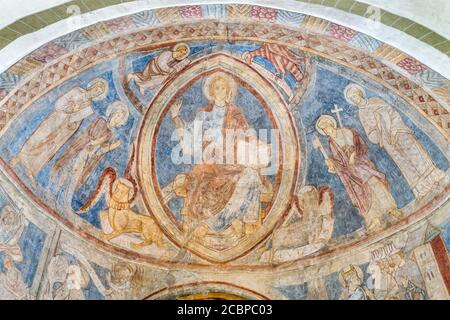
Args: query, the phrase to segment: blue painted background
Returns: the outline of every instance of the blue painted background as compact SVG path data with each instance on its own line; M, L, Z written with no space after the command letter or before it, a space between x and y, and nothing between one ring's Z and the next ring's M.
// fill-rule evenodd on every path
M328 146L327 139L316 132L315 125L318 118L324 114L335 116L331 111L335 103L345 111L341 115L342 122L344 127L355 128L367 144L369 148L369 157L376 165L378 170L386 174L393 195L400 209L415 199L412 192L397 166L383 149L376 145L370 143L359 121L357 107L349 105L346 101L343 93L345 88L351 81L324 68L318 67L316 81L313 89L302 105L296 110L295 115L299 127L303 126L306 134L307 146L307 167L306 184L316 186L330 186L335 194L335 212L336 219L333 237L341 236L352 232L362 227L364 223L357 210L353 207L341 181L338 176L330 173L319 150L315 150L312 145L312 140L315 135L319 136L324 146ZM421 143L427 149L433 160L440 169L445 170L449 169L449 162L428 136L427 136L407 118L400 112L405 123L412 129ZM377 95L395 107L395 102L391 101L390 97L383 96L366 90L368 98Z
M369 156L381 172L386 174L394 197L400 209L415 199L400 171L384 150L368 141L357 117L357 108L349 105L345 100L343 94L344 89L351 81L319 65L314 86L299 108L294 113L299 130L303 130L306 138L307 163L306 184L317 186L329 185L335 193L335 212L336 220L333 236L338 237L352 232L362 227L363 222L356 209L352 206L340 180L336 175L329 174L321 154L312 148L311 142L315 132L315 121L323 114L331 114L331 109L336 103L345 110L342 116L344 126L356 129L367 143L369 147ZM97 117L105 115L106 108L115 100L128 101L118 80L118 60L112 60L101 64L67 81L39 99L21 115L21 121L14 121L0 140L0 151L2 158L8 161L15 155L43 119L54 110L54 104L58 97L79 84L84 89L89 82L98 77L102 77L108 80L110 89L107 99L93 103L95 114L84 120L80 128L75 135L79 134ZM130 154L131 144L135 139L142 116L129 104L130 114L128 122L122 127L115 129L113 141L119 138L122 144L119 148L105 155L86 183L75 195L72 203L74 210L80 208L94 189L101 173L108 166L114 167L121 176L126 167ZM174 165L170 159L171 152L176 143L170 140L174 127L169 115L163 119L158 138L156 160L158 181L162 187L167 185L178 173L191 171L189 165ZM241 86L235 103L241 108L250 124L257 130L263 128L271 128L267 116L254 96ZM250 42L239 43L235 42L228 43L211 41L191 42L191 56L193 60L205 54L221 50L240 57L244 52L256 49L260 45ZM200 79L183 94L184 104L180 116L186 121L192 121L198 109L206 106L207 102L201 91L204 79ZM449 169L449 162L428 136L398 109L406 123L414 132L440 169L445 170ZM44 199L57 191L49 182L48 176L51 168L75 137L74 136L39 173L36 194ZM146 63L157 53L150 54L132 53L127 58L127 72L142 71ZM100 227L98 212L106 206L103 199L89 212L81 216L95 226ZM135 84L131 84L132 91L147 105L156 91L148 91L144 97L140 96ZM174 199L168 204L177 218L182 204L180 199ZM397 102L392 96L368 91L368 97L378 95L395 107ZM273 71L273 65L265 59L255 57L255 62ZM16 169L19 176L27 183L27 179L19 165ZM292 77L288 75L286 80L290 86L295 86ZM324 137L321 141L326 145Z
M25 227L18 243L22 253L23 261L14 263L17 268L21 273L24 281L27 286L31 288L42 252L46 237L46 233L30 222ZM0 213L1 215L1 210L7 203L5 196L0 191ZM0 272L5 272L4 265L4 253L0 251Z
M172 182L177 175L184 172L190 172L193 166L189 164L174 164L171 158L172 150L179 142L170 140L175 129L170 113L167 113L162 122L158 135L156 150L156 169L158 181L161 188ZM251 127L257 131L261 129L271 129L272 127L267 114L257 99L245 88L239 86L237 96L234 104L239 107L244 114ZM197 113L208 105L208 101L204 95L202 89L204 85L205 77L197 81L182 95L183 101L183 106L181 110L180 115L184 122L188 123L193 121ZM169 206L176 217L180 219L180 210L182 206L182 199L176 198L169 201ZM270 143L270 134L267 141Z

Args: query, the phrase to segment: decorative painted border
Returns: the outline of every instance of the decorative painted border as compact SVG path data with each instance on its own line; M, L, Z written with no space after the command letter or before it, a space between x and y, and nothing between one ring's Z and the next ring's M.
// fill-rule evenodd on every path
M179 41L204 40L245 40L283 44L303 50L346 66L369 77L402 97L425 115L430 110L437 110L436 115L432 112L428 119L448 137L450 130L448 112L429 94L416 83L420 78L414 76L428 70L424 65L418 70L405 67L401 61L412 59L399 51L372 38L352 30L318 18L290 12L276 10L276 18L286 18L285 27L279 24L267 25L266 18L257 17L244 19L253 10L259 11L262 7L234 5L222 6L207 6L215 20L205 19L205 16L175 19L181 13L179 8L171 8L145 12L100 23L69 34L68 38L60 38L40 48L11 68L15 73L22 72L25 76L0 104L0 119L6 119L3 129L24 109L38 98L56 86L99 63L135 50L154 50L160 46L169 46ZM352 248L371 245L428 216L447 199L450 186L447 186L444 192L404 220L378 234L335 248L331 251L276 266L255 266L239 265L227 267L239 270L269 270L294 268L301 264L317 262L343 253ZM58 214L47 207L29 191L5 163L0 159L1 167L35 203L72 231L97 244L100 248L135 260L163 266L177 266L187 268L209 269L210 265L163 261L118 248L100 241L86 229L82 230L62 219ZM231 21L217 20L224 9L236 15ZM85 40L78 42L72 40L74 36ZM302 33L291 25L301 26ZM189 6L189 11L199 12ZM162 25L155 25L158 21ZM33 68L26 68L31 64ZM367 41L356 41L362 39Z
M144 298L143 300L154 300L171 298L200 292L205 294L206 288L216 293L221 292L230 298L234 297L233 301L239 298L243 298L255 300L270 300L267 296L248 288L226 282L218 281L201 281L201 282L182 284L171 287L162 288Z
M0 30L0 49L22 36L36 31L52 24L70 17L71 13L70 7L76 5L80 10L81 14L122 3L132 2L136 0L74 0L52 8L22 18ZM380 11L380 22L384 25L392 27L409 35L429 45L450 57L450 40L449 40L428 28L409 19L394 14L377 7ZM376 8L376 7L357 1L351 0L295 0L299 2L316 4L329 8L333 8L362 17L367 18L370 13L370 8Z
M397 49L365 34L323 19L299 13L252 5L240 4L197 5L174 7L143 11L135 14L97 23L73 32L47 43L19 61L0 76L0 134L12 119L34 100L62 81L110 56L116 56L140 47L145 48L152 42L179 40L190 37L190 32L179 30L168 38L153 28L160 27L173 34L176 24L196 23L213 19L220 21L225 17L234 24L221 32L207 29L195 31L196 37L206 36L217 37L239 37L241 33L246 32L250 38L264 38L270 41L278 41L282 44L292 44L301 48L334 58L338 62L355 66L384 81L390 89L398 91L444 131L450 132L450 81L420 62ZM238 30L238 24L264 23L254 26L258 30ZM303 41L302 34L310 34L308 41ZM273 30L278 30L280 36L276 35ZM283 26L286 31L280 31ZM272 24L269 29L267 23Z

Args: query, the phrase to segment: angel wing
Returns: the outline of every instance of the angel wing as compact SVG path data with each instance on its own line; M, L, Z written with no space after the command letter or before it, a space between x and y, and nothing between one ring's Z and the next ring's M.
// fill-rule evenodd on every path
M117 174L114 168L108 167L103 172L100 178L95 190L91 195L85 204L79 209L79 213L84 213L88 211L100 200L101 196L107 192L110 192L112 185L117 178Z
M138 186L136 180L135 172L136 172L135 164L134 159L135 161L135 146L133 143L132 152L126 168L125 171L124 175L125 179L129 180L133 185L134 191L134 195L130 201L130 202L134 201L136 197L138 194Z

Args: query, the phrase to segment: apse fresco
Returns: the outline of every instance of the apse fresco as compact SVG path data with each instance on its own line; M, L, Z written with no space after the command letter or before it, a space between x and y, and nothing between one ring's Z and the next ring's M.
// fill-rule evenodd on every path
M448 299L450 285L448 191L450 162L448 145L450 122L445 101L449 81L401 52L394 62L384 53L397 50L371 37L318 18L272 9L274 19L268 20L249 14L261 7L229 5L194 6L201 16L190 20L177 16L179 24L166 25L182 7L147 11L90 26L49 43L18 62L1 76L19 79L0 103L0 180L0 298L8 299L159 299L208 298L284 299L403 300Z

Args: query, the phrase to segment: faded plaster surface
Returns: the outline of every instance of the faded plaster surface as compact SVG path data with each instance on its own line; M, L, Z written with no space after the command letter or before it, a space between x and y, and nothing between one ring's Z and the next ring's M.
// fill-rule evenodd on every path
M334 9L307 3L301 3L289 0L282 0L275 2L269 0L249 1L235 0L224 1L204 0L198 0L189 4L226 3L242 3L257 4L309 14L319 17L325 18L363 32L392 45L422 61L445 76L450 77L450 69L446 55L410 36L390 27L379 25L374 26L371 22L364 18L360 17ZM41 46L46 42L72 31L99 21L149 9L168 6L186 4L181 0L143 0L118 5L98 10L94 13L88 13L79 17L72 17L64 21L60 21L34 33L24 36L0 51L1 65L5 69L13 63L18 56L22 56ZM437 7L445 22L447 4ZM435 29L436 25L430 25L431 28L444 35L447 27L444 23L439 29ZM429 15L435 17L437 12L431 10ZM414 12L426 12L428 10L422 10ZM428 6L429 11L435 6ZM39 5L37 11L43 8ZM411 9L411 19L414 13ZM423 17L428 15L424 13Z
M450 299L450 223L449 208L450 176L450 81L420 60L387 43L331 19L264 6L225 4L166 7L142 11L142 7L119 6L81 17L82 24L67 26L69 34L53 34L41 47L18 59L0 75L0 299L199 299L203 298L250 299L433 300Z

